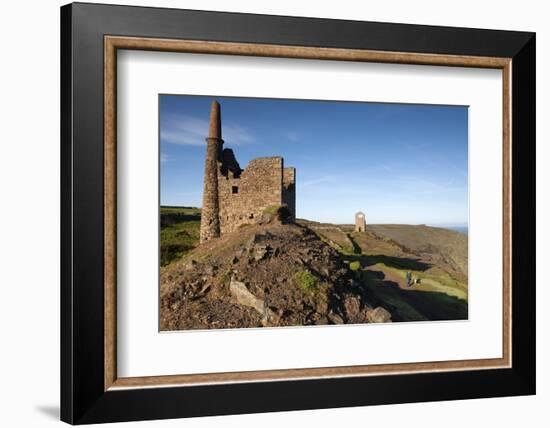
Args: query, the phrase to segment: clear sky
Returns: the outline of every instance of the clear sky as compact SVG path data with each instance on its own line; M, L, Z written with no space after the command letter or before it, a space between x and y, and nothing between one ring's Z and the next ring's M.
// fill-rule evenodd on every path
M268 156L282 156L286 165L297 168L297 217L324 222L353 223L355 211L366 212L368 223L467 225L468 212L468 107L322 101L160 95L160 111L161 205L201 206L205 149L211 100L217 99L221 104L223 146L232 148L243 169L252 158Z

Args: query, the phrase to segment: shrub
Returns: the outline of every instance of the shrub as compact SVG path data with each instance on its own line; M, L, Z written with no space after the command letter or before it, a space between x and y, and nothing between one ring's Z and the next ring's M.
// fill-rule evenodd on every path
M307 270L298 271L294 276L297 283L299 287L302 291L310 291L314 290L317 284L317 279L312 273Z
M360 262L358 261L354 261L350 263L349 266L352 271L356 271L360 270L361 266Z

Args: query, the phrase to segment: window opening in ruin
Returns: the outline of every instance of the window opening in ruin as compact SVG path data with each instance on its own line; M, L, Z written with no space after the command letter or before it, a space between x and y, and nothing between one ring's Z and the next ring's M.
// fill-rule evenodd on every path
M238 186L232 186L232 194L238 194Z

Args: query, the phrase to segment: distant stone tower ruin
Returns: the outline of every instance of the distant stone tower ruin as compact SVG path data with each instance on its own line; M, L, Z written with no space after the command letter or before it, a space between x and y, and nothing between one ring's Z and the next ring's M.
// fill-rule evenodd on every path
M364 213L362 212L357 212L355 215L355 232L365 232L366 230L366 217Z
M291 221L295 221L296 197L295 187L296 179L296 172L294 167L285 168L283 157L272 157L258 158L251 160L245 170L241 169L232 150L228 148L223 149L220 106L217 101L213 101L211 107L209 134L207 138L202 209L201 215L200 238L201 243L233 231L243 224L251 224L259 221L266 208L284 205L288 206Z

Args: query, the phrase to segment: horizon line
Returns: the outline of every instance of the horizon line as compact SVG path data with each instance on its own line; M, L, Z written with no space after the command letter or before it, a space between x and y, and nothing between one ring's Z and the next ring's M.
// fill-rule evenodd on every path
M469 221L467 220L465 221L453 221L435 222L431 221L423 222L374 222L371 223L367 222L367 225L393 225L391 224L400 225L411 225L435 227L441 226L454 227L469 227ZM296 220L301 220L319 223L323 224L323 223L343 225L349 225L353 226L354 223L339 222L335 222L302 218L297 217ZM160 204L158 208L175 208L202 209L202 207L193 206L189 205L166 205Z

